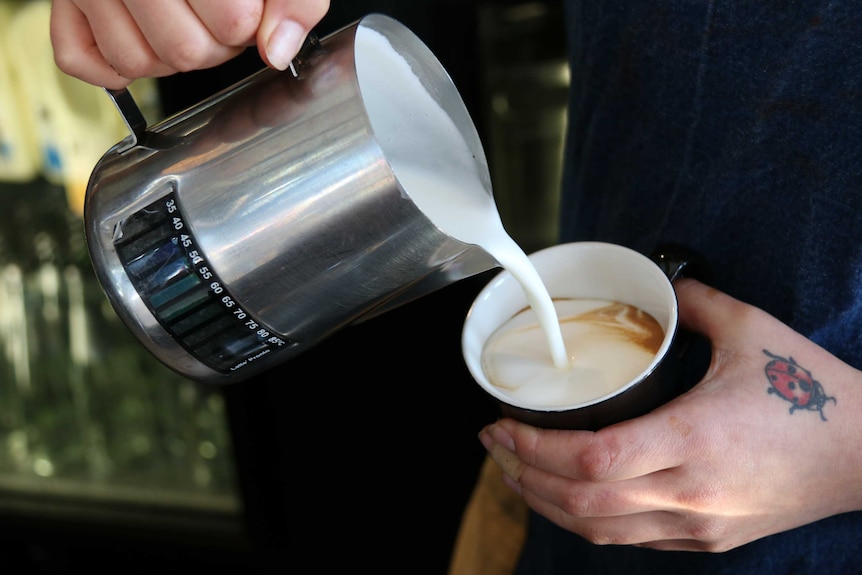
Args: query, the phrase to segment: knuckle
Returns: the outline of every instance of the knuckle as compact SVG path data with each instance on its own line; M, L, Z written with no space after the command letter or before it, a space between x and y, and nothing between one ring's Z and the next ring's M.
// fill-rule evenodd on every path
M563 498L561 506L565 512L574 517L583 518L587 518L595 516L600 516L617 507L618 503L618 498L614 492L610 489L587 490L581 489L570 489Z
M598 482L602 481L610 475L616 467L619 460L620 448L615 442L594 442L586 448L579 454L577 463L583 474L583 479L593 482Z
M717 551L724 550L724 538L729 529L728 522L724 519L716 517L701 518L689 524L686 530L689 538L701 542L703 549L709 551Z
M567 493L563 498L561 506L564 511L569 515L576 517L589 517L593 509L593 504L592 499L584 492L579 490L575 490Z
M220 19L214 23L210 32L219 44L230 46L237 46L242 45L255 37L262 17L262 4L256 0L252 2L236 2L232 4L232 9L222 15Z
M207 66L211 50L207 42L195 37L189 37L179 41L161 57L164 61L175 70L182 72L186 72L198 69Z
M580 533L582 537L594 545L603 546L619 544L625 543L625 541L607 530L595 525L587 525Z
M83 60L74 56L71 51L54 50L54 62L58 69L67 74L75 77L79 76L82 71L82 67L79 63Z
M111 59L110 63L113 69L119 74L127 78L139 78L147 76L158 66L158 60L150 52L141 50L126 50L117 54Z

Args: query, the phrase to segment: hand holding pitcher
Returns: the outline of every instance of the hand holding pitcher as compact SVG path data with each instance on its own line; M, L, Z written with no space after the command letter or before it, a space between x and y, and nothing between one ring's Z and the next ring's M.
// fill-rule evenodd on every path
M58 67L68 74L95 85L113 89L123 88L136 78L166 76L174 73L209 68L224 63L255 43L264 62L276 69L285 70L295 56L307 34L325 14L329 6L329 0L217 0L195 1L162 0L155 6L152 0L125 2L118 0L52 0L51 35Z

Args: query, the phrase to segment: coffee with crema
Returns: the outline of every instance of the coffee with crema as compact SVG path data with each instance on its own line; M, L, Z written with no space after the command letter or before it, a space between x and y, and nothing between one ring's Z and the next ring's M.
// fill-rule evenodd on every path
M664 338L664 330L650 314L628 304L598 299L555 299L554 303L570 361L569 369L560 369L551 361L546 340L532 308L524 309L496 330L487 341L482 352L482 367L489 381L519 405L537 407L559 407L587 403L612 393L636 378L655 360Z

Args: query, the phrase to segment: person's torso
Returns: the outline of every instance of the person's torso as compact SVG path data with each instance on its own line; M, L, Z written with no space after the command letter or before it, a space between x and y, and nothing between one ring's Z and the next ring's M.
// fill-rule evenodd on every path
M598 239L627 245L647 254L659 242L677 241L704 253L713 268L716 287L769 312L859 369L862 364L862 11L847 3L809 2L747 2L705 3L682 0L651 2L567 2L567 23L572 62L571 98L563 197L562 240Z

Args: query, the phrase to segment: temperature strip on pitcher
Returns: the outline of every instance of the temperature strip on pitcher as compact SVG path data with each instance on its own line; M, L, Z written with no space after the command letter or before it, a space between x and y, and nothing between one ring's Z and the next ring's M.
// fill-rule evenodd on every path
M147 306L159 322L183 348L212 369L225 374L239 369L268 354L290 346L294 342L273 332L242 308L207 262L179 208L173 191L118 224L114 244L127 275Z

